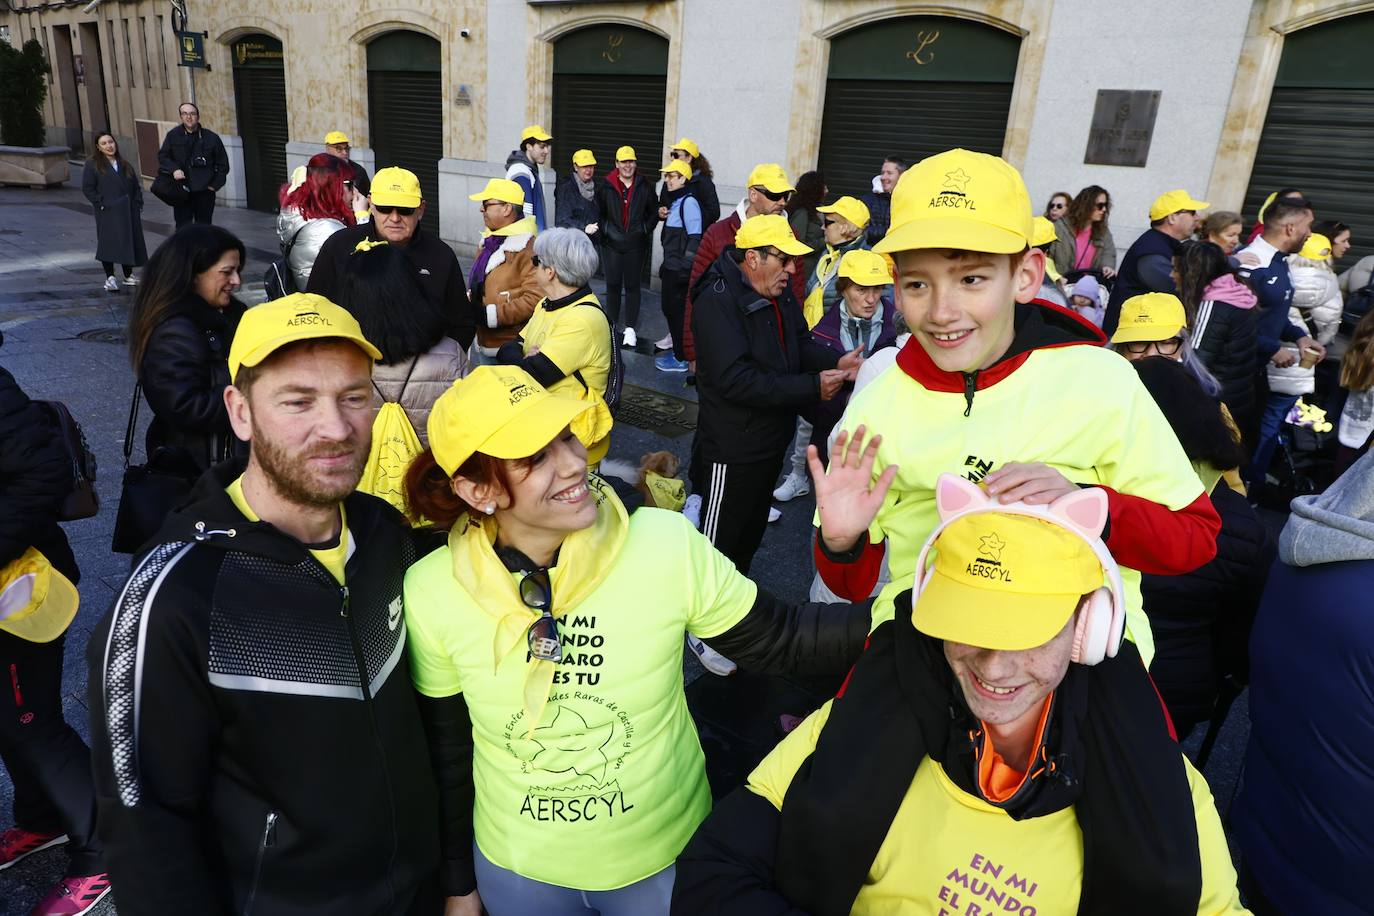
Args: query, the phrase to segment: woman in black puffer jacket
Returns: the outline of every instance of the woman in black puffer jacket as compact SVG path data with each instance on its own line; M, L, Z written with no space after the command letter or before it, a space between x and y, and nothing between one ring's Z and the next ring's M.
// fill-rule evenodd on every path
M246 450L231 431L222 392L229 383L227 357L232 340L245 306L232 295L238 290L245 256L244 244L229 231L216 226L196 224L183 228L156 250L145 269L143 281L130 313L128 331L131 362L154 416L145 438L149 456L161 446L183 449L199 470Z
M1249 634L1275 552L1274 542L1244 495L1221 481L1221 472L1240 465L1247 455L1223 419L1217 401L1209 397L1187 368L1171 359L1154 357L1132 362L1144 384L1162 410L1199 473L1222 522L1215 559L1193 572L1177 576L1142 575L1143 604L1154 636L1156 649L1150 672L1174 722L1181 741L1198 722L1209 720L1221 681L1228 675L1247 682Z
M1240 430L1251 430L1258 421L1255 394L1255 375L1258 365L1257 321L1256 295L1237 277L1221 247L1210 242L1184 241L1175 257L1174 268L1180 297L1187 316L1191 344L1198 357L1221 385L1220 399L1225 403Z

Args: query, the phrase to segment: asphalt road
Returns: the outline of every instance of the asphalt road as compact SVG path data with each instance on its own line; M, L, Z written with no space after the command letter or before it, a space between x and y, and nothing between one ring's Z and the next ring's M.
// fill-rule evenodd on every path
M82 425L99 461L100 515L66 526L82 570L80 611L67 636L63 694L67 718L82 735L88 734L84 651L92 627L107 610L128 571L128 559L109 550L123 463L122 449L133 382L122 335L130 294L103 292L103 271L94 258L94 219L77 188L42 191L0 187L0 328L5 338L0 360L33 398L64 400ZM802 711L828 686L738 675L727 680L705 675L690 655L684 666L689 698L698 720L714 789L720 794L738 783L776 739L772 724L779 711ZM639 352L626 354L627 376L639 426L618 423L609 460L636 466L649 451L671 450L686 469L695 396L681 376L658 373L653 367L649 343L667 332L656 295L645 289ZM782 519L770 527L753 565L753 578L782 598L804 600L814 572L808 547L813 501L808 496L782 506ZM0 873L0 916L21 916L62 877L66 856L53 849ZM1234 792L1249 724L1244 694L1231 712L1205 772L1224 812ZM272 215L220 208L215 221L240 235L250 252L245 279L259 278L276 249ZM144 226L150 252L173 230L170 209L148 195ZM0 828L11 825L11 784L0 767ZM248 283L244 295L250 302L261 299L261 283ZM1201 727L1184 746L1195 750L1201 739ZM115 913L109 898L96 912Z

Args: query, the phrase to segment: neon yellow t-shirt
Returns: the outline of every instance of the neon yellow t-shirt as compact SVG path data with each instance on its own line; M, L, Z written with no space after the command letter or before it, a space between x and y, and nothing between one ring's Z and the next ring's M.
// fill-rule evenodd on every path
M874 467L875 476L892 463L900 469L869 532L872 544L888 539L887 556L893 579L874 603L874 625L892 617L894 597L911 586L915 561L922 545L938 522L934 485L940 473L948 472L978 481L1007 462L1043 462L1077 484L1100 485L1180 511L1202 495L1202 484L1168 423L1126 359L1103 348L1083 345L1035 351L1007 379L975 393L970 416L963 393L930 391L896 365L853 396L837 429L853 431L861 424L882 437ZM1148 667L1155 647L1141 601L1139 572L1122 566L1121 572L1127 600L1126 630Z
M310 549L310 553L327 569L340 585L345 584L345 564L353 549L348 531L344 506L341 502L339 508L341 525L338 545L322 549ZM260 522L261 520L248 503L242 488L241 475L226 488L226 492L236 507L249 521Z
M1083 838L1073 808L1016 822L1007 813L959 789L929 756L921 764L897 812L852 910L853 916L956 916L989 916L1006 913L1070 914L1077 912L1083 876ZM1241 906L1226 839L1205 779L1184 759L1196 817L1203 876L1198 914L1232 914L1249 912ZM784 797L798 768L813 751L832 705L828 702L788 735L760 764L749 778L748 788L781 810Z
M547 390L562 396L586 400L589 391L604 396L611 365L611 333L607 318L593 294L589 295L552 311L545 310L546 300L541 301L521 332L525 354L536 348L566 374ZM609 448L609 436L588 445L589 464L595 465L604 457ZM572 374L577 370L586 383L586 387Z
M636 882L671 865L711 806L702 752L684 697L681 665L684 631L709 638L727 631L749 612L758 590L678 513L643 508L630 517L628 534L620 554L587 575L605 575L593 592L559 622L565 660L557 669L547 708L527 740L523 694L527 652L524 640L492 670L496 622L454 577L449 547L433 552L410 568L405 579L406 622L414 686L427 697L464 695L474 727L475 840L485 856L499 866L543 882L586 890L612 890Z

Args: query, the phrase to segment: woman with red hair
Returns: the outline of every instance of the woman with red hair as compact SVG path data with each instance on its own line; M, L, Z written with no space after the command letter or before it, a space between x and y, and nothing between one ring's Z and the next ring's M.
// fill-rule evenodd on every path
M305 180L294 188L285 184L280 191L280 212L277 223L277 232L281 249L293 276L296 290L305 290L313 264L325 240L337 230L356 224L353 196L357 193L345 181L346 174L341 167L342 160L325 152L312 157L307 164Z

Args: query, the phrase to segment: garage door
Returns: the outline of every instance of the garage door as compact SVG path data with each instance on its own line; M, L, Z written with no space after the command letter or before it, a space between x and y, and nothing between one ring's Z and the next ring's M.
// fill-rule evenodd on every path
M1244 203L1246 223L1252 223L1266 195L1282 187L1298 187L1314 203L1317 219L1337 219L1352 226L1353 248L1335 267L1339 271L1374 252L1374 71L1367 63L1374 40L1374 13L1347 17L1292 33L1287 38Z
M869 24L832 39L818 161L833 196L867 193L885 155L897 155L910 162L958 146L998 155L1002 153L1020 43L1018 36L984 25L946 17L906 17Z
M443 129L441 51L439 42L425 35L407 31L388 32L367 46L370 143L375 153L377 168L397 166L416 173L426 205L422 226L437 237L439 230L438 162L443 155Z
M278 209L280 189L287 179L285 146L289 140L282 43L271 36L259 34L247 36L232 45L233 71L239 135L242 139L247 203L250 209L272 212Z

